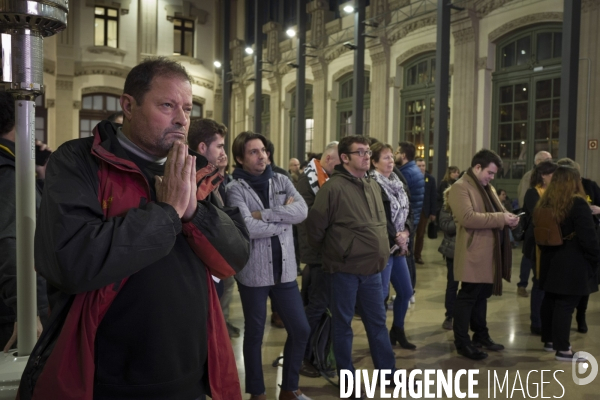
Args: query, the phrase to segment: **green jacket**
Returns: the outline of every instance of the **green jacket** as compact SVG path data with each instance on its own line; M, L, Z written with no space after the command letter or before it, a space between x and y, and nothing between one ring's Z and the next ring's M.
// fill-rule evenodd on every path
M356 178L346 171L342 166L338 165L330 178L317 193L314 203L308 214L306 222L309 243L316 248L320 248L323 256L323 268L331 273L340 272L359 275L369 275L380 272L384 269L389 258L390 252L386 228L386 217L380 187L372 178Z

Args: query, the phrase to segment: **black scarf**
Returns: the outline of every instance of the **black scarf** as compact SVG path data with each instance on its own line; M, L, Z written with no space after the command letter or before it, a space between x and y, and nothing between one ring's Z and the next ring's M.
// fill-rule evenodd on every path
M493 251L494 260L493 295L502 295L502 278L510 282L511 278L512 256L512 250L510 244L509 227L505 225L503 229L493 229L495 243ZM484 202L486 211L490 213L502 211L503 208L493 190L491 185L482 186L470 167L466 173L475 183L478 190ZM500 234L503 234L502 240Z

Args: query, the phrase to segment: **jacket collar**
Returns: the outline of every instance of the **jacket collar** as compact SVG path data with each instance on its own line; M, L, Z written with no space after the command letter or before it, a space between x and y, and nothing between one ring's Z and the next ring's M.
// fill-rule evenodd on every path
M16 152L15 147L15 143L7 139L0 138L0 165L8 165L15 166L15 156Z

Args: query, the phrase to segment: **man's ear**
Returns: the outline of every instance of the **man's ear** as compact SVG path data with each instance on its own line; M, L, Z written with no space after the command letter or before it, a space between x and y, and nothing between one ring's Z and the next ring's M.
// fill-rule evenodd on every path
M124 94L121 95L120 100L121 109L122 109L124 115L124 119L131 120L132 116L132 111L133 107L137 105L137 104L134 98L130 95L124 93Z
M235 159L239 165L243 165L243 159L238 158L240 157L235 157Z
M342 163L343 164L350 161L349 160L349 159L347 154L342 154L340 157L340 159Z
M204 155L206 154L207 148L208 148L204 142L200 142L197 149L196 150L199 154Z

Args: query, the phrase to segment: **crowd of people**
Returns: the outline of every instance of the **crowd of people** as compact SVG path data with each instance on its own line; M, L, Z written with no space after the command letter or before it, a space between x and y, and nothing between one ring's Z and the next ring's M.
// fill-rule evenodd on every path
M575 308L579 332L587 332L585 316L589 295L598 290L600 187L594 182L581 177L578 164L568 158L553 162L550 154L541 151L521 188L523 199L515 210L505 190L495 190L491 183L503 164L498 154L485 148L476 153L465 172L451 165L438 186L411 142L400 142L396 147L365 136L346 136L303 161L292 158L287 171L274 164L274 145L260 133L242 132L232 142L233 169L230 176L226 145L227 127L211 119L190 120L192 101L190 78L183 66L163 58L145 60L129 72L121 99L123 114L97 124L93 136L64 143L43 162L37 196L38 216L35 245L41 336L26 367L19 390L21 398L102 399L123 398L174 399L241 399L240 384L230 339L239 337L242 330L229 322L229 306L236 283L244 314L243 359L246 391L252 400L267 400L261 351L270 298L272 322L286 330L279 400L310 399L299 387L299 376L331 376L343 369L354 371L352 319L358 316L364 325L374 366L378 369L396 370L394 347L416 350L404 331L408 304L416 302L417 264L423 264L423 241L428 224L434 224L445 234L439 248L448 268L442 328L453 331L457 354L475 360L485 359L488 351L501 351L505 347L493 340L487 326L487 299L503 292L503 280L509 280L516 228L524 230L519 293L523 297L532 270L531 334L541 335L544 350L553 351L557 360L571 361L575 354L569 343L569 329ZM0 222L0 305L6 308L0 337L9 349L14 344L15 283L14 110L12 98L1 93L0 182L4 192ZM315 360L313 340L329 315L335 370L324 370ZM538 210L548 211L560 230L560 245L538 241ZM388 307L393 309L390 330L386 321ZM301 262L302 288L297 284ZM391 300L390 284L397 295Z

